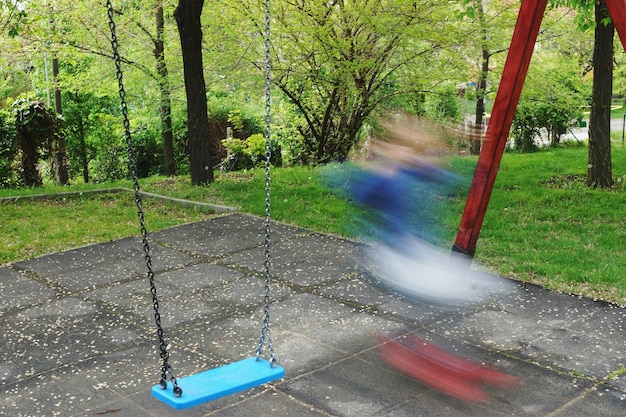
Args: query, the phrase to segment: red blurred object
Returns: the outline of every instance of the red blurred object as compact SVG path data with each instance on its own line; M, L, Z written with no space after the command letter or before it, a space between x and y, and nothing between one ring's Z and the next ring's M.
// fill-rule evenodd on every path
M548 0L523 0L521 6L501 79L482 147L453 249L453 250L473 257L477 241L487 208L515 112L526 76L546 6Z
M490 400L489 395L482 390L480 384L484 384L499 387L511 387L520 383L520 379L483 365L454 356L415 336L410 336L404 339L392 339L382 336L378 336L380 354L386 363L417 381L453 397L469 403L484 403Z
M626 51L626 0L605 0L606 7L608 8L611 17L621 41L624 48Z

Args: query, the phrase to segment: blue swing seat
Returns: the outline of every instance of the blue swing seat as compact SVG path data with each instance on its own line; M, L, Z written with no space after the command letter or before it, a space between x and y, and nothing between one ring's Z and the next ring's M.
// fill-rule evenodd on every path
M178 379L178 384L183 391L180 397L174 397L172 382L167 382L167 389L163 389L157 384L152 389L152 396L175 409L185 409L267 383L283 377L285 373L284 368L277 366L272 367L270 361L262 358L251 357L246 359Z

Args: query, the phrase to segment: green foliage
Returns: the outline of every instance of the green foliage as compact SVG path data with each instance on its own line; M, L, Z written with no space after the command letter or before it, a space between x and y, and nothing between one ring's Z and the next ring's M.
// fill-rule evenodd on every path
M264 166L266 159L266 141L264 135L260 134L254 134L245 140L234 138L228 138L222 141L223 144L227 151L227 156L220 165L221 171L231 171L244 170ZM271 157L270 161L272 165L280 167L282 163L281 147L277 139L270 140Z
M163 173L163 146L160 140L160 133L151 129L145 128L141 128L132 132L133 148L137 172L136 173L139 178L143 178L161 173Z
M541 136L540 123L535 113L534 109L522 102L517 107L512 127L516 150L523 153L534 152L538 150L538 146L535 142L535 138Z
M17 175L19 163L17 159L18 152L17 141L17 133L15 127L14 117L6 111L0 110L0 188L11 188L20 185L21 178Z
M181 175L189 174L189 158L187 136L186 112L181 109L180 110L172 113L172 124L174 152L174 156L176 163L176 172Z
M550 0L550 5L554 7L562 7L560 6L570 7L576 11L575 16L575 23L580 31L586 31L595 26L594 10L595 0Z
M427 97L426 104L426 114L432 119L441 122L458 122L461 116L460 109L460 104L456 95L456 91L452 85L447 85L438 89Z
M29 92L32 88L32 83L29 74L22 69L16 68L6 60L0 59L0 68L2 69L0 79L0 108L4 107L5 104L14 102L19 97Z
M120 126L119 112L116 107L114 100L106 96L97 96L92 93L64 92L62 96L64 103L63 117L65 122L63 131L66 141L66 149L69 156L69 173L71 177L82 174L85 182L90 182L89 163L98 156L98 152L103 148L102 144L110 142L110 137L117 135L114 125Z
M94 173L93 176L95 182L103 182L116 180L126 178L129 172L128 167L129 165L126 147L120 140L118 143L110 143L108 147L98 152L96 158L90 161L89 166L89 170Z
M23 8L23 2L19 1L14 1L2 0L0 3L0 26L3 31L6 31L9 37L16 37L20 32L27 16L26 12Z
M589 103L590 86L585 84L579 75L574 58L559 60L551 51L538 55L532 64L514 117L512 128L515 139L515 148L521 152L531 152L537 149L536 139L540 137L542 130L546 132L552 146L559 144L561 135L580 121L583 116L583 107Z
M21 164L22 180L25 186L36 186L41 185L42 180L38 165L41 158L50 156L55 139L59 129L60 121L55 118L47 109L43 102L34 100L20 99L13 104L13 110L15 117L15 123L17 134L17 143L21 153Z
M236 94L210 92L208 98L208 109L210 124L214 126L214 130L213 134L221 134L220 140L226 138L229 127L233 137L245 138L253 134L263 132L263 120L261 115L262 109L261 101L256 102L257 106L253 104L249 103L247 99Z
M86 138L87 147L93 151L93 154L88 153L91 157L88 159L87 166L92 181L98 182L111 181L128 177L129 169L129 162L125 137L120 121L121 120L119 114L112 114L105 109L90 116L91 121L97 128L93 129Z

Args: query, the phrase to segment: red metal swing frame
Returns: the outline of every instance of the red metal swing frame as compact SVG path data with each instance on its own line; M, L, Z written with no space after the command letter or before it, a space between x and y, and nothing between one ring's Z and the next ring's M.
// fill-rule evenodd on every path
M522 0L522 2L506 62L482 148L472 182L454 246L453 251L473 256L490 197L492 191L512 122L526 76L534 47L548 0ZM626 48L626 0L604 0L622 44Z

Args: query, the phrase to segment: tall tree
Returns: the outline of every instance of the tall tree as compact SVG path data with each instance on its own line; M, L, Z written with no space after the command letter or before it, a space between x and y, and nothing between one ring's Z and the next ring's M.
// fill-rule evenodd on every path
M469 22L466 26L470 33L464 40L465 60L471 62L472 70L468 75L467 79L475 82L475 111L472 129L470 135L469 150L471 154L476 155L480 153L485 120L485 114L487 106L486 100L489 92L489 81L493 67L497 66L494 57L508 50L512 30L519 7L517 3L499 0L463 0L461 9L458 14L461 22Z
M214 181L212 167L218 161L213 161L211 145L209 141L209 123L207 110L206 87L203 70L202 47L202 35L201 16L204 0L180 0L174 14L179 31L181 43L187 104L189 155L191 181L193 185L204 185Z
M614 44L614 26L608 19L608 14L604 0L599 0L595 5L595 28L593 62L594 73L589 133L587 186L592 187L610 188L613 186L611 152L610 129L610 123L612 92Z
M55 178L58 183L62 185L68 185L69 181L68 172L68 164L65 141L65 138L62 133L58 135L57 152L54 163L55 165ZM52 67L54 86L54 96L55 110L58 116L62 115L63 109L61 90L59 82L59 59L56 53L53 53L52 63ZM54 29L56 16L56 11L53 3L49 5L50 15L50 25L54 33Z
M579 29L585 29L595 23L594 42L594 48L592 61L593 73L593 80L589 134L587 186L594 187L608 188L613 187L610 134L610 119L612 92L613 70L613 51L614 26L611 21L604 0L552 0L552 4L558 6L564 5L575 8L579 13Z
M345 158L359 139L363 124L376 108L393 97L414 89L421 82L428 83L427 69L419 74L415 66L411 68L414 79L398 81L394 77L423 57L435 55L447 45L445 29L449 20L445 15L451 10L431 0L408 2L402 0L350 1L341 0L324 2L307 1L281 2L274 12L274 34L275 62L273 66L275 83L297 108L303 120L298 127L303 139L302 162L315 164Z
M163 142L165 175L172 176L176 174L176 163L174 157L173 137L171 111L171 100L169 83L168 78L168 71L165 59L164 44L164 29L165 21L164 17L163 0L157 0L155 16L156 18L156 38L154 44L154 53L157 63L157 70L159 86L161 97L160 113L161 117L162 125L161 137Z
M52 142L57 132L57 124L53 115L48 112L44 103L35 101L21 100L14 104L14 110L16 118L16 125L18 144L21 151L22 167L22 181L25 186L38 186L42 184L42 179L38 167L40 159L45 156L49 156Z
M58 135L58 146L55 163L55 177L58 183L62 185L68 185L69 181L68 172L68 162L64 135L62 133ZM52 61L54 85L54 95L55 111L61 117L63 110L61 90L58 84L59 70L59 64L58 57L54 56Z
M483 0L477 0L477 19L480 27L481 47L482 53L481 68L478 79L475 113L474 128L470 145L470 154L477 155L480 153L484 114L485 112L485 98L487 90L487 80L489 73L489 65L491 54L488 46L489 34L485 19L485 13Z
M156 73L155 77L159 87L160 101L159 113L161 121L161 137L163 145L163 149L164 173L169 176L176 175L176 163L174 155L174 138L172 124L171 90L169 80L169 73L165 57L165 24L163 0L156 0L154 13L156 33L154 35L145 27L140 22L136 22L143 32L150 38L153 45L153 53L156 63Z

